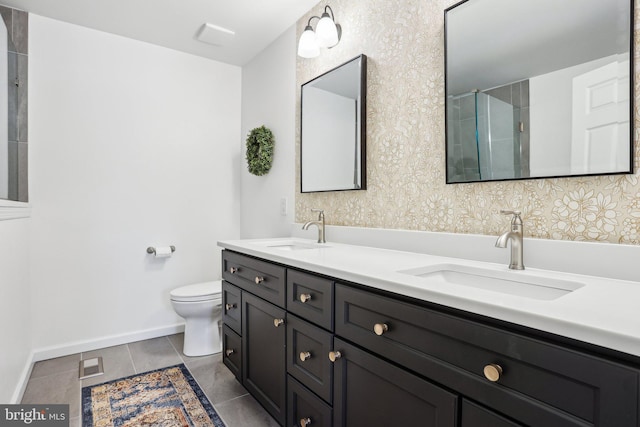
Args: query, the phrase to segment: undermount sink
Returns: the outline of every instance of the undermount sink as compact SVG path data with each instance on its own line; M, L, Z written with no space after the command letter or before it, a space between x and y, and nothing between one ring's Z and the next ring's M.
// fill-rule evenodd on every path
M330 247L323 244L301 242L293 240L271 240L258 243L262 246L275 249L287 251L291 251L326 248Z
M431 282L464 286L540 300L555 300L584 286L581 282L536 276L522 271L500 271L455 264L440 264L420 268L398 271L400 273L420 277Z

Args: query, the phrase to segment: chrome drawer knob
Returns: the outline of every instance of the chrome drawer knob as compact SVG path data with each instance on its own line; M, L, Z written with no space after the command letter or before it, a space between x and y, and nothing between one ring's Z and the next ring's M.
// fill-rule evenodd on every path
M383 335L383 334L389 330L388 326L389 325L385 324L378 323L374 325L374 333L379 336Z
M256 276L254 280L256 284L260 284L264 282L264 277L260 276Z
M236 274L234 273L238 272L238 268L234 267L230 267L229 270L229 272L232 274Z
M312 299L312 298L311 294L301 294L299 298L299 300L303 303L305 303Z
M273 321L274 325L276 328L285 323L284 319L274 319Z
M225 353L227 357L232 356L230 355L235 353L236 352L232 349L227 349L225 352Z
M310 418L308 417L306 418L304 418L300 419L300 426L302 427L306 427L310 425L311 425L312 422Z
M306 360L311 358L311 353L309 352L301 352L299 355L299 357L302 362L306 361Z
M484 371L484 375L489 381L493 382L497 382L500 378L503 372L503 370L501 366L497 364L489 364L484 367L483 373Z
M228 303L224 305L226 306L225 307L227 311L231 310L237 307L238 306L234 303L232 304Z
M334 362L342 357L341 352L339 351L333 351L329 352L328 356L331 362Z

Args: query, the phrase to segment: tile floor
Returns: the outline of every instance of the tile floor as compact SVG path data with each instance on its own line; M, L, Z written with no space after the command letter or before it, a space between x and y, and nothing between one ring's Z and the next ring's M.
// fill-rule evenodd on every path
M70 407L70 427L78 427L82 425L81 412L81 387L92 385L135 374L165 367L181 363L185 364L225 423L227 427L269 427L278 425L275 421L235 378L222 363L221 353L210 356L196 357L189 357L182 354L183 334L157 338L37 362L34 366L21 403L47 404L68 403ZM79 361L103 356L104 375L81 380L78 379Z

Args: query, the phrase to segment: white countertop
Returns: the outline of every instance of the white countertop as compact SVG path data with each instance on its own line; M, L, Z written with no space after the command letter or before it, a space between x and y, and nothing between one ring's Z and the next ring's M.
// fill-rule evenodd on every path
M261 258L387 291L483 315L609 348L640 357L640 282L622 280L529 268L523 271L508 270L507 265L384 249L335 243L320 245L311 240L296 238L276 239L219 240L218 246ZM444 266L454 265L469 269L480 269L488 274L513 280L523 279L530 282L562 281L568 285L579 284L580 288L552 300L543 300L427 279L401 272L407 270L430 271ZM313 248L287 251L277 247L278 243L285 245L296 244Z

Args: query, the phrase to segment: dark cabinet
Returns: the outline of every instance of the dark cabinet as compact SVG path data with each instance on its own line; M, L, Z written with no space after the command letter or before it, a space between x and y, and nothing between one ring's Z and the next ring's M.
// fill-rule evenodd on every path
M618 357L614 351L603 352L568 339L434 305L356 284L336 283L333 279L225 250L223 256L224 348L223 361L249 391L281 425L306 427L323 426L343 427L419 425L429 427L513 427L534 426L557 427L640 427L640 364L631 357Z
M417 425L424 427L455 427L457 422L457 411L458 396L400 368L355 347L342 340L336 338L334 344L334 427L406 426Z
M527 425L564 426L594 425L615 427L637 426L638 394L638 371L585 353L427 308L345 285L336 285L336 334L348 339L421 375L456 391Z
M242 299L242 349L243 355L242 382L245 387L281 425L285 423L286 411L286 356L285 352L286 328L286 315L285 311L247 292L243 292Z

